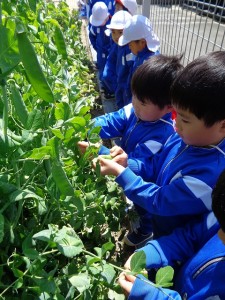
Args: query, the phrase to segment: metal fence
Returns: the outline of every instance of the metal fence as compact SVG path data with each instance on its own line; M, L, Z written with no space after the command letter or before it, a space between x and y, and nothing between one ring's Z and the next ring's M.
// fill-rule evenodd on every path
M192 0L143 0L140 4L142 14L150 18L154 29L161 41L161 53L169 55L183 54L183 61L184 65L201 55L212 51L225 50L225 0L215 0L202 1Z

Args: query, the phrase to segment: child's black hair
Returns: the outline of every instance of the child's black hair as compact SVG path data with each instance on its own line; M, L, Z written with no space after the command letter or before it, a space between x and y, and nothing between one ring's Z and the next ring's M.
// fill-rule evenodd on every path
M142 64L137 69L134 73L132 77L131 86L132 93L137 99L143 103L151 102L156 105L161 109L162 109L167 105L171 104L170 90L172 83L177 76L179 72L183 69L181 62L181 57L175 56L168 56L160 54L151 57Z
M188 64L178 76L171 87L172 104L182 109L187 110L195 115L199 119L204 120L205 126L209 127L216 123L225 119L225 51L216 51L200 57Z
M217 219L220 224L221 228L225 234L225 169L220 175L218 180L217 181L216 185L213 190L212 195L212 209Z

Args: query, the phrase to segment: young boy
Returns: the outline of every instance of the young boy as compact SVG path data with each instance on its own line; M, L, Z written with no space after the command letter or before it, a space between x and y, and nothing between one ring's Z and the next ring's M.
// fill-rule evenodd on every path
M113 0L105 0L99 1L101 0L89 0L88 3L89 1L88 5L89 3L89 10L88 8L89 13L89 17L92 13L92 10L94 5L98 2L104 2L106 5L108 9L109 14L112 16L114 14L115 10L115 1Z
M171 112L172 108L171 104L170 89L172 83L183 67L180 62L180 58L172 56L158 55L147 61L136 70L132 79L132 84L133 102L119 110L111 113L100 116L94 119L94 126L101 126L100 137L103 139L121 137L121 148L128 154L129 158L142 157L150 157L156 154L167 140L174 132L173 121L171 118ZM110 150L105 147L101 147L98 154L109 154ZM86 142L79 142L80 149L84 149L90 145Z
M225 51L211 53L198 58L184 68L173 84L171 89L172 103L177 113L176 126L177 131L167 142L160 153L155 155L151 160L132 158L128 160L128 167L126 168L112 160L99 158L102 174L109 174L117 176L116 181L123 189L126 196L132 201L152 214L152 225L155 238L169 234L177 227L182 226L187 222L211 210L211 191L225 165L225 103L224 99L225 89ZM126 242L135 246L144 236L141 229L137 232L132 232L126 238Z
M136 70L132 79L132 86L133 98L132 103L126 106L118 111L95 118L95 126L101 126L100 137L105 138L121 137L121 146L128 154L129 158L147 157L148 159L160 151L162 147L169 137L174 133L173 122L171 118L171 105L170 88L173 81L181 70L182 66L179 58L166 56L162 55L158 55L147 61ZM141 221L145 239L147 239L152 236L152 227L150 222L145 222L146 218L149 221L150 215L144 208L140 208L137 202L135 207L139 214L142 215ZM81 142L78 144L82 151L88 146L88 142ZM101 148L99 154L106 154L110 152L109 149ZM117 154L111 149L111 155L113 156Z
M106 94L115 94L116 103L118 108L122 108L124 105L124 88L126 84L127 77L132 67L134 59L134 55L131 52L128 45L122 46L118 46L118 41L120 37L123 33L123 29L126 23L132 16L126 11L122 10L115 13L112 18L110 24L106 26L111 32L111 36L113 41L113 45L111 47L104 69L102 78L102 82L106 89Z
M122 10L128 11L131 15L135 15L137 12L137 4L136 0L116 0L115 7L115 12Z
M92 45L94 49L97 53L97 65L99 72L99 78L101 82L103 72L107 57L108 56L111 45L111 38L105 34L106 26L110 21L110 19L107 6L104 2L97 2L93 7L92 11L92 15L90 17L90 22L91 26L89 30L89 38Z
M155 33L153 32L151 24L148 18L144 16L140 15L134 15L126 24L123 31L123 35L120 37L118 42L119 46L123 46L128 44L131 51L136 57L135 58L133 66L127 80L125 91L126 103L127 104L131 103L132 95L130 85L132 76L137 67L141 65L144 61L153 56L159 53L159 49L160 45L159 40Z
M178 300L185 299L193 300L206 299L225 299L225 290L224 286L225 270L225 197L225 171L222 172L212 194L212 209L216 217L211 213L203 217L203 221L189 223L183 228L178 228L170 235L148 243L146 246L137 251L143 250L146 256L146 268L159 268L169 265L173 267L177 260L181 263L181 267L176 275L174 279L174 290L170 290L165 288L157 288L149 282L141 274L136 277L123 273L119 276L119 283L125 292L129 295L128 299L146 299L159 300L174 299ZM130 269L130 257L124 267ZM219 224L215 223L217 217Z

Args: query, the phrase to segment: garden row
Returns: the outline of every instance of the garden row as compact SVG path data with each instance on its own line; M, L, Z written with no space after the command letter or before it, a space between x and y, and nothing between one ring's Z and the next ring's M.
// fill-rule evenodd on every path
M0 162L0 299L79 299L125 299L116 282L121 262L118 250L118 234L121 229L121 221L125 216L124 203L118 200L121 196L121 192L111 177L100 177L99 170L93 171L91 167L91 158L97 156L97 149L90 147L85 155L81 155L76 145L79 140L89 139L90 143L99 141L99 128L92 129L92 118L91 111L95 105L95 100L98 95L95 89L95 78L91 70L92 66L87 57L87 52L81 42L81 24L75 11L70 12L68 5L62 1L56 6L51 2L32 0L0 0Z

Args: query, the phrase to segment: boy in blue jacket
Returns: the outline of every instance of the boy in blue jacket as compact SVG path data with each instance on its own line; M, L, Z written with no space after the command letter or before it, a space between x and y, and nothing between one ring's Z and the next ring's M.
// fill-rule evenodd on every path
M120 37L123 33L123 29L126 23L132 16L126 11L121 10L115 13L112 18L110 24L105 26L111 31L111 36L113 41L113 45L111 47L104 69L102 78L102 82L109 94L115 94L116 103L118 108L122 108L124 105L124 88L126 85L126 81L133 64L134 56L129 49L128 45L122 46L118 46L118 41Z
M173 121L171 118L171 112L172 108L171 104L170 89L172 83L178 74L183 69L179 58L161 55L157 55L140 66L135 72L132 79L132 87L133 99L132 103L117 111L95 118L95 126L101 126L100 137L104 139L119 137L121 138L121 147L128 154L129 158L141 158L145 157L149 159L162 149L163 145L174 132ZM135 207L142 216L141 221L145 236L145 240L152 236L152 229L151 222L146 222L145 219L149 220L150 214L136 203ZM79 142L78 145L83 152L89 144L86 142ZM105 147L101 147L98 154L109 154L110 150ZM118 154L112 148L111 152L112 157ZM119 155L114 158L119 158Z
M134 15L126 24L123 31L123 35L120 37L118 42L119 46L123 46L128 45L132 53L136 56L131 70L127 79L125 91L126 104L130 103L132 99L131 87L130 87L132 76L137 67L141 65L144 61L155 55L159 54L160 43L157 35L153 32L151 23L147 17L140 15Z
M154 300L177 299L175 300L187 299L191 300L210 299L225 299L225 289L224 285L225 271L225 198L225 171L223 171L218 180L212 194L212 209L216 217L216 219L212 212L203 216L199 222L194 221L189 223L183 228L176 229L172 234L147 243L147 245L137 251L144 251L146 258L146 268L159 268L169 265L173 267L178 260L181 266L174 278L174 290L170 290L165 288L157 288L149 282L141 275L135 277L124 272L119 276L119 283L126 293L129 294L128 300L149 299ZM129 270L131 257L130 257L124 266Z
M102 127L99 134L102 139L121 138L120 143L123 150L128 154L129 158L151 157L157 153L168 139L174 132L173 121L171 118L171 112L172 108L171 103L170 88L172 83L183 67L178 57L172 56L159 55L152 58L151 62L148 60L136 70L133 76L132 81L133 102L130 104L115 112L105 114L94 119L94 126ZM110 154L114 156L114 150L101 146L99 149L99 154ZM83 141L77 144L83 153L90 144Z
M99 77L100 81L101 81L104 68L109 52L111 45L111 38L105 34L106 26L110 21L110 16L108 12L108 9L105 3L100 1L100 2L95 3L92 10L92 14L90 17L90 23L91 25L89 29L89 38L92 45L97 54L97 67L99 71Z
M131 15L135 15L137 12L137 1L135 0L116 0L115 3L115 12L122 10L128 11Z
M109 174L117 176L116 181L123 189L126 196L133 202L152 214L151 219L155 238L170 234L175 228L183 225L194 218L198 218L203 214L211 211L211 192L217 180L225 165L225 103L224 99L225 89L225 51L218 51L198 58L185 67L175 80L171 88L172 103L177 114L176 123L176 131L165 144L161 152L150 159L130 158L126 168L126 160L120 165L114 160L110 161L99 157L102 174ZM138 232L132 232L125 237L125 241L129 244L135 246L144 236L140 227Z

